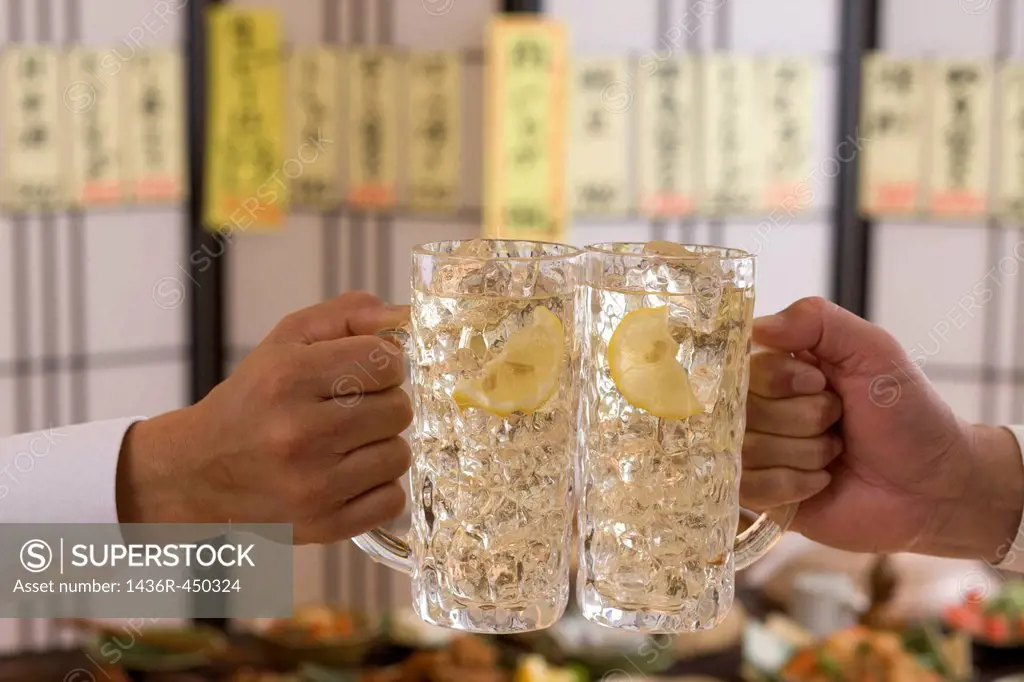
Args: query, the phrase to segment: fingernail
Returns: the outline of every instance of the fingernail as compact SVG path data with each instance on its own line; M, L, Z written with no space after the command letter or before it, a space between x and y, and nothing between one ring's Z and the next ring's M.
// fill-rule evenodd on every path
M819 371L812 368L807 368L796 373L792 381L792 387L795 392L802 394L813 394L824 390L826 384L826 380L823 374Z

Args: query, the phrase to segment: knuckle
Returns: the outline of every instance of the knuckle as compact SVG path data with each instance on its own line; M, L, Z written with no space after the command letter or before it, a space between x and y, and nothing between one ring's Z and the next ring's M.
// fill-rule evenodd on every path
M740 493L740 498L744 506L757 510L770 505L770 502L766 498L766 493L767 489L763 482L765 472L758 472L758 475L754 476L749 475L741 478Z
M827 392L819 395L823 405L821 409L821 424L824 431L829 429L838 421L841 416L842 410L842 403L837 395Z
M278 356L261 369L257 381L257 390L263 397L274 400L279 399L289 394L296 384L296 368L293 362L286 358Z
M301 476L284 476L278 487L283 500L293 509L293 514L296 518L313 520L316 516L315 509L318 497L311 488L310 482Z
M405 431L412 423L414 418L414 412L411 400L408 394L400 388L394 388L389 390L389 413L394 421L394 425L398 433Z
M371 391L384 389L399 385L404 382L404 367L401 356L397 353L395 347L386 339L374 336L363 336L347 338L341 360L343 364L355 366L366 378L366 388Z
M774 470L769 472L772 478L771 487L770 500L773 506L787 502L796 496L800 488L798 479L799 475L798 473L782 470Z
M744 434L742 445L743 462L746 464L747 460L755 457L761 454L763 442L759 433L755 431L747 430Z
M277 326L277 331L281 334L289 336L296 336L301 335L305 325L306 317L304 311L300 310L285 315L279 322Z
M342 293L339 297L339 302L346 307L357 307L382 304L382 300L377 296L367 291L359 290Z
M799 300L793 304L792 308L799 313L803 314L807 314L819 317L823 316L836 306L834 304L821 296L811 296Z
M399 385L403 383L405 376L402 350L387 339L379 337L368 337L371 344L366 357L371 363L372 370L385 385Z
M747 403L746 408L748 424L756 426L762 422L762 416L764 409L761 397L752 394L747 396Z
M306 448L308 435L304 430L290 420L282 419L268 425L268 431L266 440L275 455L288 459L299 456Z
M804 419L809 429L813 431L815 435L826 432L834 423L836 419L836 413L833 401L829 394L821 394L811 397L805 414Z
M378 507L382 521L390 521L402 515L405 509L406 503L406 495L400 484L393 482L381 487L379 490L380 494Z
M385 442L385 454L383 458L383 467L391 479L397 479L404 475L412 465L413 457L410 445L404 438L396 437Z
M829 438L825 437L821 437L809 441L809 464L816 469L823 469L831 462L833 450L832 444Z

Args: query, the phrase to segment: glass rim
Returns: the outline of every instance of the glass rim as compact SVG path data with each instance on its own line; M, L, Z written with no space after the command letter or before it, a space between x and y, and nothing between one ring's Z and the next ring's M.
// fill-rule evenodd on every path
M584 253L583 249L565 243L524 239L483 238L472 238L468 239L456 239L438 240L415 245L412 250L413 254L453 260L472 261L534 262L563 260L578 257ZM492 242L503 242L511 244L528 244L542 246L550 246L566 250L566 253L531 256L494 256L486 257L462 254L446 253L434 247L444 244L461 243L468 243L473 241Z
M640 258L656 258L668 261L685 262L717 262L749 260L753 261L757 260L757 255L739 248L708 244L701 244L678 242L669 242L689 249L696 248L717 250L716 254L700 253L684 256L656 254L647 254L640 251L633 253L613 250L612 246L629 246L644 247L648 242L622 241L612 241L589 244L584 247L584 252L606 256Z

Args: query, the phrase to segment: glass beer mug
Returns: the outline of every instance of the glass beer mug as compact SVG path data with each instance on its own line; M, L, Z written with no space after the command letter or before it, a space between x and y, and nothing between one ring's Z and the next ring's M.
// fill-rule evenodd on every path
M546 628L560 619L568 601L573 502L576 341L574 298L577 286L580 250L564 245L527 241L475 240L442 242L416 247L412 257L412 299L410 327L388 332L403 344L411 359L413 414L411 497L412 530L407 541L379 528L354 539L355 544L376 560L412 576L414 610L426 622L459 630L490 633L513 633Z
M613 243L588 246L583 257L582 288L578 310L581 338L578 476L579 572L577 578L577 598L584 617L606 626L654 633L692 631L715 627L728 612L734 597L734 572L758 560L784 532L796 510L795 505L764 514L738 538L740 458L744 430L754 296L754 257L740 250L653 242L647 244Z

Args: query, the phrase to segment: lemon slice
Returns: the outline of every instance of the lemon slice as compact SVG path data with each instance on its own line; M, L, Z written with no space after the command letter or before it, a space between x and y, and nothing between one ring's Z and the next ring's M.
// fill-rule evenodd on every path
M475 407L497 416L505 417L517 412L528 414L542 406L558 389L560 371L564 356L564 329L558 317L545 307L538 307L533 312L532 324L512 334L499 355L486 363L477 376L461 379L451 395L460 409Z
M692 250L678 243L657 240L645 243L643 250L644 255L659 256L684 259L687 266L700 275L712 275L712 261L708 256Z
M680 244L673 242L656 240L645 243L643 250L644 254L671 257L700 258L700 254L690 250Z
M617 388L629 403L659 418L679 420L701 413L704 408L692 389L687 371L676 359L679 345L670 334L668 320L668 307L641 309L627 314L615 329L608 345L607 357L611 376Z

